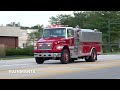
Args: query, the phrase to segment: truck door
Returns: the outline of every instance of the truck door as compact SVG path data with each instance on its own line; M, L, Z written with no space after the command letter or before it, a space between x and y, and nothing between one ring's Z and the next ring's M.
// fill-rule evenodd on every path
M67 29L67 37L69 40L69 46L74 46L74 30L72 29ZM73 47L73 49L74 49L74 48Z
M70 29L67 29L67 37L69 41L67 42L69 42L69 46L71 58L72 57L76 56L74 54L74 30L72 28L68 28Z

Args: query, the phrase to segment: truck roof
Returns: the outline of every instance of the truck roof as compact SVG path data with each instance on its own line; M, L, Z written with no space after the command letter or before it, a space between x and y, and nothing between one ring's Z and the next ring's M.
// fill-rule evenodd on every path
M82 32L94 32L94 30L90 29L81 29Z
M74 28L72 27L52 27L50 28L43 28L46 29L50 29L61 28Z
M64 28L69 29L67 28L72 29L76 30L76 28L70 27L63 25L49 25L43 29L55 29L60 28ZM90 29L79 29L83 32L94 32L94 30Z

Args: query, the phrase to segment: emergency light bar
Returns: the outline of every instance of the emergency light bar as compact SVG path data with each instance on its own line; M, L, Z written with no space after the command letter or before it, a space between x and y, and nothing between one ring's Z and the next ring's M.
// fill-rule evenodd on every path
M63 27L67 27L69 25L48 25L47 28L52 28Z

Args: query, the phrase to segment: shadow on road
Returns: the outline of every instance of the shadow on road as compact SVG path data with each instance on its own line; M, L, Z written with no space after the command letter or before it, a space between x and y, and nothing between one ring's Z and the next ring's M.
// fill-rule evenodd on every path
M52 61L50 62L46 61L42 64L60 64L61 66L61 62L59 60L57 61ZM82 63L88 63L85 61L76 61L68 63L69 64ZM62 65L63 65L63 64L62 63ZM65 64L64 63L64 65L65 65Z

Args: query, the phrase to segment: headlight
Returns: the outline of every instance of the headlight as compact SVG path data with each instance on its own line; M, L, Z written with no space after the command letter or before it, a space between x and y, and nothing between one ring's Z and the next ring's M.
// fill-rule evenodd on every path
M62 46L57 46L56 49L62 49L64 47Z
M55 42L55 44L58 44L58 42Z

